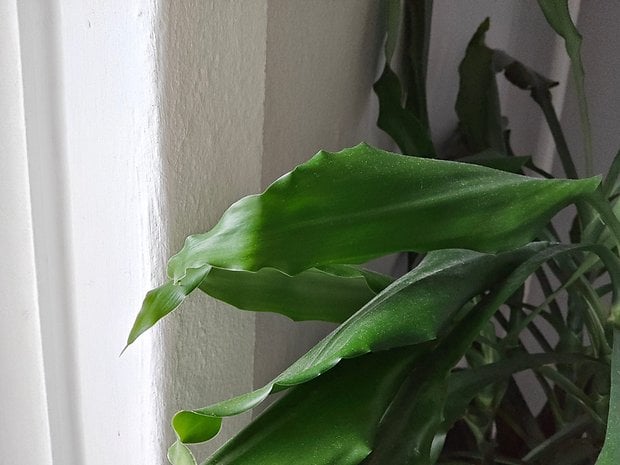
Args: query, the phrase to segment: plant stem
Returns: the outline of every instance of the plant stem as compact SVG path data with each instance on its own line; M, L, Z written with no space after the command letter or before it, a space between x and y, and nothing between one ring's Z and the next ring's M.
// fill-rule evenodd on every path
M560 160L565 173L568 178L578 178L578 174L567 144L566 140L556 113L551 101L550 91L546 90L546 95L540 95L541 92L533 91L532 96L536 103L540 106L548 125L555 143Z

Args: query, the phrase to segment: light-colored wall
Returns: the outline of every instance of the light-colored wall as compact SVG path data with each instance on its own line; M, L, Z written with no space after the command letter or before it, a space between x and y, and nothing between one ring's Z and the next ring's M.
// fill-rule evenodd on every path
M582 2L578 20L578 27L583 37L582 54L586 73L585 84L591 122L594 162L594 175L606 172L614 157L620 148L620 89L617 73L620 68L620 55L618 51L618 23L620 19L620 3L608 0L596 2ZM566 101L562 117L562 122L569 145L579 169L583 170L583 141L581 135L578 106L574 86L570 81Z
M158 18L159 41L158 68L161 173L164 189L162 193L162 242L156 246L159 264L181 247L185 236L206 230L213 226L227 207L241 196L259 191L263 135L267 1L180 0L161 3ZM254 314L240 312L205 296L196 294L175 314L162 323L156 350L157 382L160 399L159 423L163 426L162 445L170 444L174 438L168 425L171 414L182 408L197 408L252 389L254 344ZM215 447L247 421L247 416L224 421L223 434L202 448L201 455Z
M51 465L50 437L48 425L36 284L36 280L24 117L20 51L17 10L15 1L0 2L0 40L3 45L0 49L0 104L3 116L0 120L0 170L2 177L0 184L0 254L5 272L0 280L0 366L2 373L0 388L0 436L2 440L2 461L6 463L35 463L43 465Z
M336 150L355 145L363 140L372 143L387 142L374 127L376 104L371 91L378 66L380 44L380 3L373 0L322 1L286 0L269 0L268 5L266 76L262 184L263 188L297 164L304 162L321 149ZM256 318L256 337L254 382L256 387L262 386L315 343L317 339L331 329L333 325L307 322L295 323L277 314L259 314Z

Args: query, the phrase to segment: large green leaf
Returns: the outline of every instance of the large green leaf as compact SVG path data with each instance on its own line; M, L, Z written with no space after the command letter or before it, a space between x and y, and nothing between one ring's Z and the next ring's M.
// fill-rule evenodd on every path
M469 300L511 272L514 267L546 247L546 243L534 243L517 250L496 255L464 250L442 250L429 253L419 266L395 282L335 330L265 387L241 396L198 410L180 412L173 418L173 425L182 442L201 442L209 439L219 427L222 416L236 415L254 407L264 400L269 394L313 379L332 368L343 359L356 357L371 352L418 344L435 339L451 322L451 318Z
M275 269L265 268L255 272L229 270L206 266L191 271L178 283L169 282L149 292L145 299L128 338L127 346L135 341L138 336L151 327L160 319L178 307L188 295L198 287L209 295L243 310L276 312L295 320L319 320L331 322L342 322L358 310L379 292L390 284L392 279L383 275L347 265L333 265L318 269L310 269L292 277Z
M487 252L495 252L520 246L532 239L558 210L595 189L599 182L598 178L579 180L551 180L535 179L468 164L403 156L383 151L362 144L336 153L321 152L272 184L263 194L246 197L232 205L210 232L189 237L181 251L169 261L169 277L176 281L184 277L187 270L209 265L226 269L255 271L265 267L276 268L288 274L294 274L315 266L331 263L360 263L372 258L399 251L426 251L444 248L467 248Z
M405 348L381 352L344 361L331 371L308 383L295 387L240 433L216 452L205 464L229 465L318 465L323 464L356 465L370 452L379 422L417 354L415 349Z

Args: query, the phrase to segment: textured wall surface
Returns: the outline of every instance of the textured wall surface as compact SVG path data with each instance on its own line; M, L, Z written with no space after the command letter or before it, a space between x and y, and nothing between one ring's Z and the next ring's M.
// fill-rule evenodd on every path
M43 465L51 464L50 437L48 428L36 285L33 239L25 133L17 11L15 1L0 2L0 40L3 45L0 51L0 104L3 116L0 122L0 171L2 175L0 186L0 253L6 271L0 280L0 362L3 377L0 386L0 432L2 439L2 463L35 463Z
M262 149L266 30L266 1L181 0L162 3L159 13L159 51L157 76L160 100L160 127L162 194L163 241L160 260L180 248L187 234L207 231L230 204L242 196L259 191ZM164 437L162 445L174 440L168 426L171 415L180 408L197 408L251 389L253 380L254 316L250 313L233 310L198 293L178 312L163 322L157 361L158 391L162 401L160 414ZM234 418L224 422L223 434L204 448L211 450L245 422L245 418Z
M355 0L339 1L269 0L268 7L264 139L262 183L264 187L297 164L305 161L320 149L337 150L354 145L364 140L370 143L378 143L378 130L374 128L375 101L371 93L378 66L380 39L379 2L368 0L361 1ZM261 314L256 316L255 386L261 386L311 346L332 325L306 322L295 323L279 315Z

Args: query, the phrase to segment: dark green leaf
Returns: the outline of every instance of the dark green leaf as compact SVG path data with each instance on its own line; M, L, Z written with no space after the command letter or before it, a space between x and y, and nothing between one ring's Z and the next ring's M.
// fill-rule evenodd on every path
M487 149L493 149L503 154L507 154L498 93L495 75L496 71L494 64L494 51L486 46L484 40L490 24L488 18L479 26L467 47L466 54L459 67L459 90L455 108L459 121L460 128L464 135L466 144L471 153L477 153Z
M615 328L613 335L613 350L611 366L611 391L609 401L609 411L607 421L607 428L604 446L597 460L596 465L616 465L620 463L620 329Z
M255 272L227 270L208 266L193 270L177 284L170 282L149 292L146 297L129 336L127 345L131 344L141 334L180 305L187 296L198 286L203 292L243 310L280 313L294 320L319 320L331 322L342 322L358 310L379 292L393 281L389 277L355 267L344 265L332 265L321 268L306 270L295 276L289 276L275 269L265 268Z
M426 83L433 3L432 0L405 0L404 17L404 55L403 66L406 78L407 90L406 108L414 113L425 129L429 132L429 125L426 96Z
M456 420L460 418L473 398L479 393L481 389L493 383L505 381L514 373L551 364L567 364L588 361L582 354L550 353L532 354L523 353L506 358L494 363L475 368L456 371L450 375L448 382L448 391L445 412L445 426L449 428Z
M392 70L387 63L380 78L373 86L379 101L379 114L377 122L378 127L390 135L399 147L403 154L424 157L435 157L435 151L427 129L424 125L412 111L402 106L402 90L399 78Z
M326 465L330 464L347 465L356 465L366 457L371 450L378 423L416 356L415 350L404 348L372 354L343 362L334 369L309 383L295 387L240 433L227 443L206 461L204 465Z
M199 268L207 264L224 269L255 271L265 267L276 268L288 274L294 274L315 266L331 263L358 263L397 251L426 251L443 248L467 248L488 252L495 252L519 246L532 239L558 210L595 189L599 182L597 178L581 180L546 180L529 178L469 164L401 156L362 145L336 153L320 152L309 161L278 180L262 194L244 198L229 208L215 227L208 233L188 237L183 249L169 261L168 274L175 281L184 277L188 269Z
M550 89L558 84L557 83L539 74L503 52L495 49L494 54L494 59L498 70L504 70L505 77L513 84L518 87L525 90L529 90L533 99L540 107L544 115L557 148L558 154L567 178L578 178L578 174L556 112L553 106Z
M256 391L199 410L179 412L172 422L182 442L204 441L212 437L214 429L219 427L220 417L239 414L259 404L271 391L278 391L313 379L335 366L341 359L356 357L369 352L422 343L436 338L450 321L452 316L469 300L509 273L514 267L545 247L546 243L535 243L514 251L493 255L464 250L443 250L429 253L419 266L398 280L320 342L268 385Z

